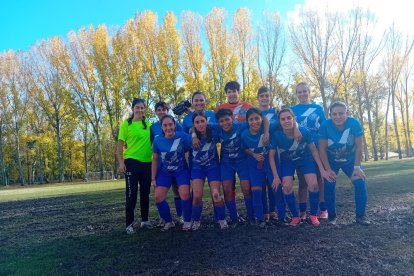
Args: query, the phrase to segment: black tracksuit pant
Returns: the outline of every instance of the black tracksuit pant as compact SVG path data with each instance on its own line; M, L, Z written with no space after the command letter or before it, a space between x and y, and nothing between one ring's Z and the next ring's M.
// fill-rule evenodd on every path
M149 198L151 183L151 162L141 162L137 160L129 158L125 160L126 172L126 201L125 206L126 222L126 226L129 226L134 220L134 210L136 206L137 201L138 183L140 188L140 209L142 221L148 221L149 211Z

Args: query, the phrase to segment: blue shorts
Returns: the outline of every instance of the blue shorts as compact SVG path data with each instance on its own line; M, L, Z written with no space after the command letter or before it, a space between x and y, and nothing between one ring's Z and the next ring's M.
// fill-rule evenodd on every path
M221 181L220 166L214 166L214 167L206 169L198 168L192 168L191 171L191 178L192 180L196 179L200 179L205 180L206 176L208 180L208 182L217 181Z
M315 164L313 158L305 158L307 159L291 161L285 159L281 160L281 168L282 176L280 177L290 176L294 177L295 170L299 170L301 173L306 174L315 173L316 175L317 170L316 172Z
M257 160L253 160L249 159L248 166L250 183L251 187L262 187L266 180L271 183L272 181L273 183L273 175L270 166L269 162L266 160L264 161L261 169L257 168L258 164Z
M230 180L234 180L236 171L240 180L240 181L245 180L249 180L249 174L247 160L246 159L236 162L221 162L220 166L221 170L221 180L223 181Z
M156 185L168 188L175 182L176 183L178 187L182 185L190 185L190 172L188 169L184 169L184 170L176 172L166 172L162 170L157 171L156 181Z

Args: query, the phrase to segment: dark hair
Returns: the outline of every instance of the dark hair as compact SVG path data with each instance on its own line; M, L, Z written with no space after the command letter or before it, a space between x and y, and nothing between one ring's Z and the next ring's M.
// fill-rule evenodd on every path
M173 116L172 116L168 114L164 115L160 120L161 127L162 127L163 121L168 118L169 118L174 122L172 123L176 124L176 122ZM163 135L165 135L164 131L162 130Z
M263 116L261 112L258 108L255 107L249 108L246 113L246 122L250 116L254 114L258 114L262 119L263 121Z
M338 107L344 107L346 111L348 110L347 106L344 102L340 101L336 101L332 103L331 104L329 107L329 112L331 113L333 108Z
M265 86L261 86L258 90L257 95L264 94L262 93L270 92L269 88Z
M220 110L216 112L215 117L217 121L221 118L226 117L224 116L228 116L232 117L233 116L233 112L229 109L225 108L224 109L220 109Z
M132 111L136 105L140 103L141 103L145 106L144 107L146 106L144 99L140 98L133 98L133 100L131 106ZM143 129L146 129L147 127L146 120L145 122L146 117L144 115L142 118ZM134 117L134 113L132 113L132 114L128 119L128 125L130 125L131 124Z
M194 92L191 99L193 102L194 97L197 95L202 95L206 100L207 98L205 94L203 94L205 93L199 90L198 90Z
M169 106L163 101L160 101L156 103L154 109L155 111L160 107L164 108L168 110L169 110Z
M227 90L232 90L236 89L236 90L240 91L240 84L236 81L231 81L227 82L224 88L225 93L227 93Z
M294 117L295 117L294 113L291 108L282 108L278 113L278 118L280 119L281 114L287 112L288 112Z
M207 116L204 111L194 111L192 115L192 119L193 127L194 125L194 122L196 117L200 116L204 117L208 122L208 120ZM209 124L207 124L206 130L207 142L211 142L212 140L212 133L211 128ZM194 130L196 134L198 139L201 140L201 132L200 132L194 127L194 129Z

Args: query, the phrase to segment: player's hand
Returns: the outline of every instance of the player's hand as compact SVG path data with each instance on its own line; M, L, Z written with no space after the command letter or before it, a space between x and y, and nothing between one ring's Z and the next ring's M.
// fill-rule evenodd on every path
M329 182L333 182L336 178L336 176L333 171L327 172L329 171L324 170L322 171L321 172L321 176Z
M364 180L366 179L366 175L364 171L359 167L354 167L354 170L352 174L352 177L358 177Z
M153 190L155 194L156 180L154 179L152 180L151 181L151 186L153 189Z
M263 144L268 144L269 142L269 133L264 133L262 140Z
M272 186L273 190L277 190L278 187L281 183L280 179L278 178L280 177L276 177L276 179L275 177L272 183Z
M265 159L264 156L261 154L254 154L254 158L259 162L265 161L263 160Z
M119 164L118 171L122 173L126 173L126 167L124 162L120 162Z
M193 137L192 140L192 144L193 148L197 149L200 148L201 144L200 140L196 137Z
M295 141L299 143L302 138L302 133L300 131L296 126L294 129L293 137Z

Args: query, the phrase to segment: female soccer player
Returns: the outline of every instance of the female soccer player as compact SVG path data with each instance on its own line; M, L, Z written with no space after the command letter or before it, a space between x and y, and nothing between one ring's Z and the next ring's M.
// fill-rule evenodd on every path
M215 115L213 111L205 110L206 106L208 102L206 97L204 93L198 90L192 94L192 105L194 109L194 112L192 112L186 115L183 120L183 129L185 133L189 133L193 124L193 113L196 112L205 112L205 113L207 117L207 123L214 123L216 122L215 117Z
M272 140L272 154L269 156L272 168L272 172L276 171L272 160L271 159L274 155L277 147L280 153L283 191L286 202L292 214L291 226L297 226L301 221L296 208L296 202L293 190L293 177L295 170L301 170L304 174L305 179L308 184L308 188L310 201L310 220L313 226L319 226L320 223L318 219L317 214L319 199L319 194L316 176L316 171L314 161L316 161L321 174L325 179L327 175L320 160L319 155L310 133L304 128L300 127L299 129L302 134L302 139L298 142L294 141L295 115L291 109L286 108L279 111L279 121L282 127L283 131L277 131L273 133ZM284 211L278 209L279 215L279 219L284 220ZM278 190L277 175L274 175L275 182L273 188Z
M258 89L258 94L257 96L259 104L259 108L263 116L266 117L269 122L271 131L272 132L273 127L278 123L277 110L276 108L270 106L271 102L271 98L269 88L265 86L263 86ZM263 193L262 191L263 199L263 210L266 222L272 219L276 219L275 204L275 197L274 192L271 186L272 182L266 182L263 186ZM278 163L278 159L276 154L276 163Z
M308 84L304 82L302 82L296 85L296 95L299 99L299 103L291 108L296 116L296 120L299 125L306 128L311 134L316 147L318 148L318 130L320 126L326 119L321 106L310 102L310 90ZM307 184L305 180L303 172L298 169L297 174L299 181L299 192L298 190L300 216L302 220L306 220L307 200ZM320 196L319 201L319 210L320 208L319 218L324 219L328 219L328 215L324 198L324 183L321 175L317 171L317 178Z
M363 129L358 120L347 115L347 106L341 102L333 102L329 108L330 114L330 119L323 123L319 130L319 152L322 161L332 182L325 181L325 200L327 205L330 223L336 224L336 207L335 196L336 176L341 168L350 179L354 186L355 194L356 222L363 225L369 225L370 223L365 216L365 212L367 201L366 183L365 182L366 176L361 167L363 136Z
M273 177L268 158L269 148L269 144L263 142L264 132L264 119L261 111L257 108L250 108L246 113L246 118L248 125L248 129L244 130L241 135L242 147L244 149L248 156L247 160L250 179L250 183L253 201L253 205L254 213L258 223L259 227L264 228L266 224L264 216L263 200L262 195L263 191L263 187L266 187L266 183L273 183ZM269 189L273 193L272 188Z
M151 125L150 130L151 143L153 142L155 137L159 135L161 136L163 135L160 121L163 116L167 115L169 111L169 107L165 102L161 101L155 104L155 113L158 117L158 121ZM172 189L174 196L174 204L176 209L176 213L178 218L179 223L182 224L183 222L182 215L181 200L179 195L178 188L177 184L174 182L172 184ZM182 127L177 121L176 123L176 132L181 131L182 131Z
M131 105L133 114L121 124L118 137L117 150L117 156L119 164L119 171L125 173L126 179L126 202L125 206L126 220L126 234L132 234L135 232L134 225L134 211L136 204L137 198L138 182L140 186L140 197L141 227L151 229L152 226L148 219L149 213L149 198L151 182L151 159L150 129L151 123L144 117L146 107L144 99L134 98ZM124 150L125 145L126 149Z
M217 217L220 228L223 229L229 228L225 219L225 209L224 202L220 194L221 179L220 178L220 167L216 144L218 143L218 137L214 135L211 126L207 124L208 119L206 114L201 111L196 111L192 113L194 130L193 134L197 137L200 142L200 146L192 149L192 161L191 172L193 196L192 218L193 218L192 230L195 231L199 229L201 224L200 222L202 210L202 202L205 179L207 177L213 201L215 213Z
M161 218L165 221L165 226L160 230L166 231L175 226L172 220L169 206L165 199L172 182L177 182L179 194L180 195L184 220L182 230L187 231L191 229L191 210L190 187L190 172L185 158L185 154L189 149L190 140L189 135L182 132L176 132L175 129L176 124L174 118L170 115L164 115L160 121L163 132L163 136L156 136L153 143L152 183L155 187L155 201Z

